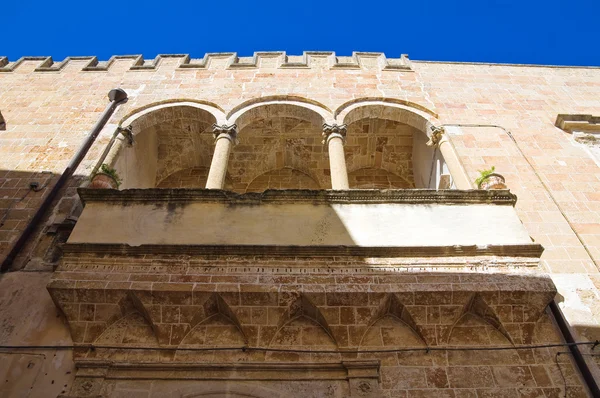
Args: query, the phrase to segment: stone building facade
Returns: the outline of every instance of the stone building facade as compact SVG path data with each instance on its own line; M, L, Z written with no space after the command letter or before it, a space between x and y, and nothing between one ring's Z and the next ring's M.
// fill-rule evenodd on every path
M429 62L387 58L381 53L356 53L347 58L326 52L308 52L299 57L274 52L239 58L234 54L207 54L202 60L183 55L163 55L149 61L141 57L117 56L102 62L90 57L72 57L58 63L46 57L0 58L0 368L0 395L12 397L449 397L456 398L593 396L599 377L600 352L594 343L600 335L600 68ZM121 181L119 189L93 189L88 185L103 163L115 169ZM508 189L480 190L474 183L481 171L492 167L505 177ZM92 131L99 133L89 148L84 144ZM566 318L572 337L560 325Z

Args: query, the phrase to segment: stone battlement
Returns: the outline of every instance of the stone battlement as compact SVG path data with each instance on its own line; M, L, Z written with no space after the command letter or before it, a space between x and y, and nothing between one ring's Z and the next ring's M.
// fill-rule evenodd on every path
M70 63L74 61L86 61L81 71L107 71L119 60L131 60L130 70L154 70L167 59L180 59L177 68L182 69L199 69L212 70L226 69L230 70L241 69L267 69L271 68L284 69L338 69L412 71L411 65L407 55L403 54L400 58L387 58L385 54L376 52L355 52L350 56L337 56L334 52L322 51L324 52L307 51L300 55L288 55L284 52L276 51L272 52L255 52L253 56L247 57L240 57L235 53L207 53L201 59L192 58L187 54L160 54L152 60L145 60L142 55L119 55L113 56L107 61L100 61L94 56L80 56L68 57L60 62L55 62L51 57L39 56L28 56L22 57L16 61L10 62L7 57L0 57L0 72L13 72L26 61L38 61L39 65L33 71L38 72L58 72L62 70Z

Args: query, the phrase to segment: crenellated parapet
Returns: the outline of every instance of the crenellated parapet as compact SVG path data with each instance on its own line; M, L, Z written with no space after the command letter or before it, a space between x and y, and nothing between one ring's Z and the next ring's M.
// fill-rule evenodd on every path
M253 56L241 57L234 53L206 53L203 58L191 58L189 54L160 54L152 60L145 60L142 55L122 55L112 56L108 61L100 61L94 56L82 56L68 57L60 62L55 62L52 57L38 56L34 57L28 56L22 57L16 61L10 62L7 57L0 57L0 72L13 72L26 61L39 61L38 66L33 70L37 72L58 72L62 70L70 63L74 61L86 61L81 71L108 71L119 60L131 60L130 70L155 70L167 59L179 59L177 69L196 69L213 70L226 69L231 70L242 69L339 69L362 70L412 71L411 64L406 53L399 58L387 58L384 53L372 52L355 52L350 56L338 56L333 52L306 51L301 55L288 55L284 52L273 52L255 52Z

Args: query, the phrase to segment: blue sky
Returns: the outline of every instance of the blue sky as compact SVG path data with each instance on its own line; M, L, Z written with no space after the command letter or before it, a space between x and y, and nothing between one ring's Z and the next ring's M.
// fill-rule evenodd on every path
M0 54L14 60L25 55L51 55L57 62L70 55L95 55L104 60L115 54L141 54L150 59L161 53L188 53L198 58L207 52L236 52L240 55L250 55L255 51L283 50L295 56L305 50L329 50L348 56L354 51L381 51L393 58L407 52L412 60L463 61L600 66L600 23L595 21L600 13L600 0L520 0L440 1L436 0L386 1L315 1L311 0L263 1L188 0L168 1L60 1L37 1L20 0L2 2Z

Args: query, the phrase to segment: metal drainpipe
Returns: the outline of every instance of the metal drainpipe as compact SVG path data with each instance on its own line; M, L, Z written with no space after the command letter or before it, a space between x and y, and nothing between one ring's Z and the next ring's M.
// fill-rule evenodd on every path
M112 90L108 93L109 103L96 123L62 174L57 182L42 203L31 220L26 227L0 267L0 272L5 272L9 270L13 262L37 227L61 189L73 174L87 153L102 129L114 112L118 105L127 101L127 93L123 90L118 88Z
M576 365L586 384L593 397L600 397L600 389L578 346L574 344L575 342L567 321L561 311L557 303L553 299L549 305L551 311L564 338L566 343L570 344L569 349L572 355Z
M526 161L536 176L548 193L551 199L557 207L581 243L593 262L598 265L582 238L575 230L570 221L533 165L526 156L518 144L510 131L502 126L489 124L445 124L441 126L448 126L480 128L497 128L503 130L513 142L521 155ZM590 369L577 345L570 345L569 348L573 357L574 361L588 388L594 397L600 397L600 388L593 376ZM549 305L551 311L556 321L560 331L567 344L571 344L575 342L567 321L556 302L552 300Z

